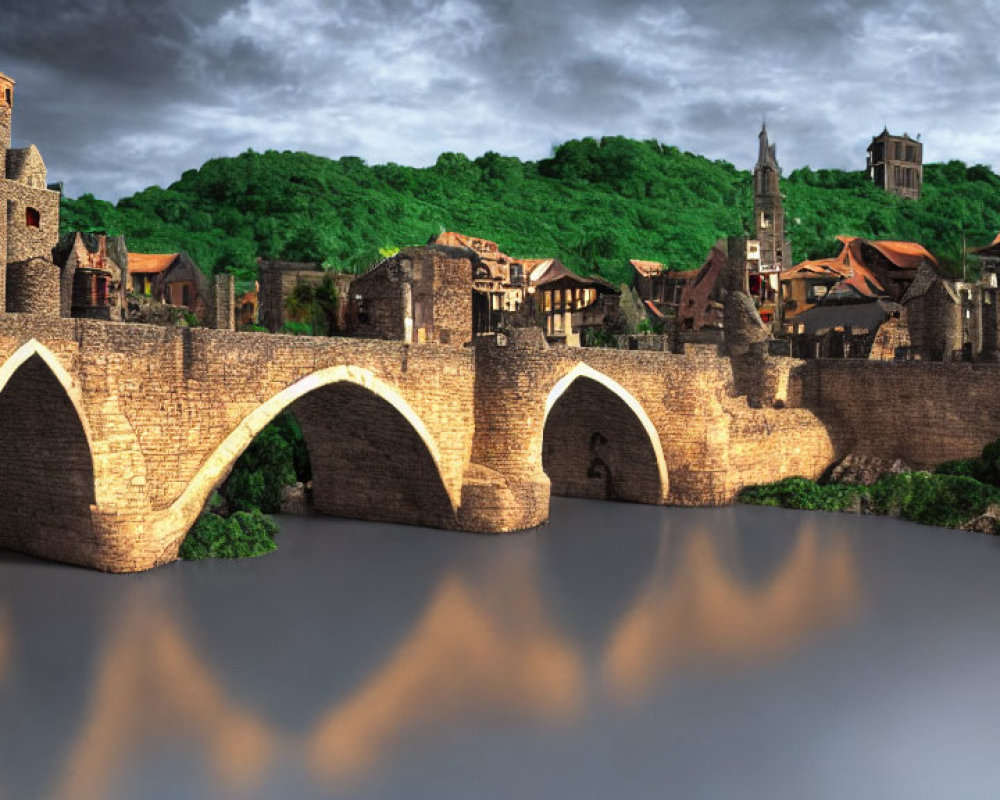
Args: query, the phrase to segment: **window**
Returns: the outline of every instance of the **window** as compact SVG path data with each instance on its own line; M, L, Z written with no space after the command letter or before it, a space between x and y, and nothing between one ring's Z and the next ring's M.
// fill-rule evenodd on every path
M36 209L29 207L26 210L26 226L36 228L40 227L40 212Z
M181 288L181 305L186 306L191 306L190 285L184 284Z
M12 94L10 88L5 88L5 97L6 103L9 107L12 103Z

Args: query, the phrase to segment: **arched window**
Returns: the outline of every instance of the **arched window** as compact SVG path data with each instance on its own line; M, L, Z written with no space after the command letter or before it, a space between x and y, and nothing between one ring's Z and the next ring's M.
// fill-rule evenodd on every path
M26 226L36 228L40 227L40 212L36 209L29 206L26 210Z

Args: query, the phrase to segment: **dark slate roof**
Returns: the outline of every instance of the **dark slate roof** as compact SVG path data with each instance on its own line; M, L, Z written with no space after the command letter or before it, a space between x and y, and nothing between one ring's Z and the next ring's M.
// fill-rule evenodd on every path
M891 316L891 306L874 301L851 303L832 303L816 306L797 315L794 319L795 325L804 325L807 333L818 334L834 328L850 326L854 331L864 330L870 332L876 329Z
M573 272L566 267L557 259L553 259L543 274L534 282L534 286L554 288L558 285L563 287L574 286L595 288L601 293L619 293L613 284L597 276L584 277Z

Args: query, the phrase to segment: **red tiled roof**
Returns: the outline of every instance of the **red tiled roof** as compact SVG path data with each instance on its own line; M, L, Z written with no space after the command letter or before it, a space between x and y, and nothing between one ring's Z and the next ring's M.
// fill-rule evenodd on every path
M665 315L658 309L652 301L646 300L644 302L648 310L655 316L661 319L665 319Z
M129 253L128 258L128 268L130 273L135 274L157 274L163 272L172 264L179 254L175 253L171 254L153 254Z

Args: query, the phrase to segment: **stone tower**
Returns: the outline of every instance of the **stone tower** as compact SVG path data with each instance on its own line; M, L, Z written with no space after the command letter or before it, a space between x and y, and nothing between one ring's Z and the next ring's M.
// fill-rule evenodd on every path
M917 139L912 139L905 133L901 137L890 134L886 127L881 134L873 138L868 148L867 167L870 177L876 186L888 192L913 199L919 199L922 185L922 143Z
M0 153L3 157L2 163L6 162L6 151L10 149L11 145L12 111L14 81L0 72Z
M12 114L14 81L0 72L0 184L6 177L7 153L11 147L12 139ZM6 293L5 286L6 282L8 211L8 204L4 195L0 193L0 313L5 312L6 302Z
M775 146L769 144L766 126L762 126L759 136L759 156L754 171L754 203L755 237L760 242L760 273L780 273L785 262L786 255L790 255L790 250L787 245L784 226L785 219L779 181L781 174L776 158Z
M40 153L33 145L25 148L12 148L13 98L14 80L0 73L0 312L31 313L52 316L59 316L59 271L52 260L52 250L58 240L59 220L59 193L46 189L47 172Z

